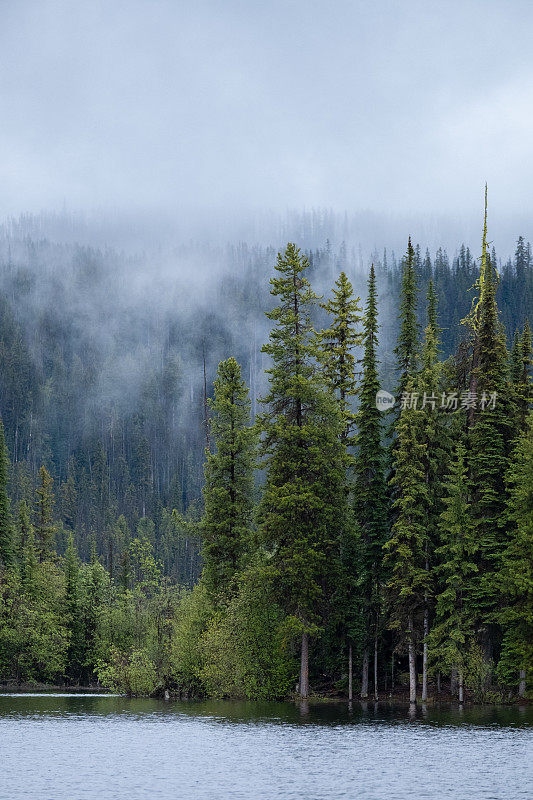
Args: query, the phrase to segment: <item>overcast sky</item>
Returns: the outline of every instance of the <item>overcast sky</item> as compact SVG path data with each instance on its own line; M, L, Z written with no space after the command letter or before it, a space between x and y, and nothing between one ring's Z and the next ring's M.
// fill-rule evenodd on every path
M533 1L376 0L214 1L189 0L129 2L0 0L0 214L45 208L161 210L272 209L327 207L351 211L480 213L483 182L488 181L493 217L516 214L530 218L533 177Z

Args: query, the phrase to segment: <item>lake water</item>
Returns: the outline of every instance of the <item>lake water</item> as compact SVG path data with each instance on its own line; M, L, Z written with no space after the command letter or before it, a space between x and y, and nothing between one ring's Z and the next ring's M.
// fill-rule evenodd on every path
M346 704L294 705L286 703L170 702L116 697L111 695L0 695L0 798L8 800L31 798L38 800L174 799L317 800L352 798L359 800L389 800L451 798L458 800L533 798L533 707L485 707L458 709L419 708L414 715L402 706L355 703L351 711Z

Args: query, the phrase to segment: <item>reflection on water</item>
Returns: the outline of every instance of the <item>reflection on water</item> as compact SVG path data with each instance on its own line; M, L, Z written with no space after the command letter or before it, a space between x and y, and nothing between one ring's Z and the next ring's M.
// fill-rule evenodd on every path
M266 703L210 701L170 702L105 695L5 695L0 695L0 743L1 749L0 798L46 798L73 800L80 798L220 798L324 800L342 798L402 800L406 798L522 798L531 797L533 729L533 707L440 707L425 705L412 710L405 706L382 703Z
M16 718L35 717L109 716L124 715L152 720L179 717L206 718L227 723L236 723L340 725L363 723L401 724L411 721L439 726L452 726L463 725L507 727L533 727L533 706L460 706L420 704L413 708L406 704L361 701L350 703L301 701L297 703L236 701L169 701L141 698L127 698L121 695L97 694L47 694L37 693L9 694L0 694L0 721Z

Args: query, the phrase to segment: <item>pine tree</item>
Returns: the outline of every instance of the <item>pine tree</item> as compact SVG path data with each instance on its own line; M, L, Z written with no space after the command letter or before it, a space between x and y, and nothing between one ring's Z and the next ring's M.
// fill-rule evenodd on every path
M284 254L278 254L277 275L271 279L271 294L279 300L279 305L266 315L276 324L270 334L270 341L262 350L272 358L272 366L268 371L271 389L264 401L268 409L258 418L263 437L263 451L268 474L260 508L261 536L270 555L269 563L275 577L279 601L301 632L300 695L308 697L309 635L321 621L321 607L328 570L334 560L340 534L346 529L345 450L340 440L343 425L338 404L317 368L318 353L310 316L315 297L305 276L308 260L294 244L288 244Z
M416 703L416 646L418 617L430 588L429 574L426 565L428 533L427 528L427 511L429 497L425 471L425 461L427 457L427 444L420 441L420 413L411 402L405 401L396 427L397 441L394 456L394 475L391 481L396 497L393 506L395 516L390 537L385 546L385 559L390 575L387 585L390 609L390 627L398 633L402 644L407 644L409 660L410 686L410 703ZM414 384L408 381L405 392L411 397L414 392Z
M473 578L477 571L475 556L478 547L475 528L472 522L465 446L460 441L456 447L448 479L444 485L444 509L438 522L439 532L439 545L435 553L438 560L437 572L439 590L436 597L434 625L428 639L431 659L438 667L456 670L459 676L459 698L462 703L466 654L474 632L474 619L472 611L472 600Z
M38 556L40 562L51 557L52 551L54 547L55 535L56 530L53 519L53 508L54 504L53 485L53 480L43 464L39 471L40 483L36 491L35 518L35 533Z
M360 585L356 595L362 608L364 636L362 695L366 697L368 682L368 651L372 640L376 641L379 629L382 603L381 588L383 577L383 546L387 538L388 507L384 465L384 452L382 444L382 424L381 413L376 404L376 396L380 386L378 374L377 349L378 345L377 296L375 270L372 263L368 284L368 293L363 324L363 342L364 348L361 383L359 394L360 403L356 417L357 433L356 444L354 492L354 511L361 533L360 557L357 568ZM354 573L357 566L353 563L350 567Z
M12 566L15 557L14 534L7 488L9 472L9 457L5 440L3 421L0 417L0 567L6 568Z
M345 444L351 443L355 416L351 409L351 402L356 393L355 358L353 350L362 340L357 328L361 320L360 299L354 296L352 284L342 271L333 290L333 297L321 306L332 318L331 326L320 332L319 339L320 349L322 350L325 374L339 402L344 423L344 428L342 437Z
M255 458L255 431L250 426L250 404L247 387L241 377L241 368L233 357L219 364L214 387L214 397L209 403L211 414L211 432L215 441L216 453L207 453L205 472L206 485L204 489L205 511L202 527L204 540L202 553L204 563L203 580L214 600L228 599L235 587L234 582L237 573L243 564L243 558L250 545L253 504L253 474Z

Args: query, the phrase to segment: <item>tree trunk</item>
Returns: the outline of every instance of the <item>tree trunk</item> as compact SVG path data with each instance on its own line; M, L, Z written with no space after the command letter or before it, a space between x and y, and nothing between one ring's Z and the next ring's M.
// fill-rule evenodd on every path
M428 650L427 638L429 633L429 612L427 602L424 609L424 632L423 655L423 664L422 687L422 702L427 702L427 672Z
M302 633L301 650L300 688L300 696L303 698L308 698L309 694L309 678L308 655L308 641L309 637L307 632Z
M365 700L368 696L368 684L369 662L369 658L368 647L365 647L363 654L362 669L361 692L361 698Z
M459 691L459 703L462 704L463 702L463 673L462 669L460 670L459 671L458 681Z
M519 685L518 692L520 698L525 697L526 689L526 669L520 669L519 678Z
M458 673L456 668L451 669L450 684L450 692L452 696L456 695L457 691L458 681Z
M411 612L409 616L408 627L408 647L409 669L409 699L411 704L416 704L416 661L413 626L413 616Z
M352 646L351 641L349 645L348 660L348 700L351 702L353 699L353 659Z
M374 698L377 702L378 698L378 637L376 632L374 644Z

